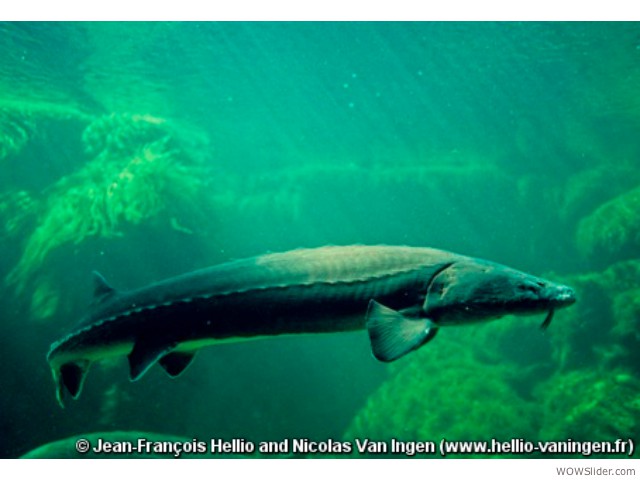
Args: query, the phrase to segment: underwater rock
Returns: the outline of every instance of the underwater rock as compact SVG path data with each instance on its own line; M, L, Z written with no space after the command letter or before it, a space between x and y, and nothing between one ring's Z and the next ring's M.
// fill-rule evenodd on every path
M544 422L541 432L543 438L551 440L571 439L577 441L614 441L618 439L638 438L640 434L640 381L632 374L625 369L609 370L590 369L573 371L566 373L559 373L539 387L539 394L545 411ZM622 458L618 455L609 455L610 458Z
M624 262L620 262L609 267L602 276L603 287L607 289L611 302L611 309L613 321L613 326L610 332L610 342L608 348L603 349L602 353L607 361L606 365L613 367L621 365L634 370L636 374L640 374L640 260L631 260Z
M613 306L614 315L616 322L612 332L617 337L625 337L629 336L633 339L640 345L640 287L622 292L614 297Z
M89 114L82 111L71 104L62 104L31 100L9 101L5 100L0 103L0 161L10 157L15 157L20 155L29 143L38 137L46 138L49 133L58 137L56 128L62 125L71 126L88 124L94 118Z
M92 157L103 155L121 156L133 154L143 146L162 139L172 133L167 126L167 119L146 115L119 113L112 113L95 119L83 132L82 140L85 145L86 153Z
M588 216L580 221L577 232L577 244L582 253L592 259L602 262L608 260L622 260L630 258L636 258L640 247L640 186L609 200L600 206Z
M612 297L626 291L636 289L640 287L640 259L635 259L615 263L611 265L605 270L599 274L592 274L592 276L596 276L603 289L605 289Z
M552 348L551 357L556 368L564 371L569 369L578 368L586 364L595 364L598 360L598 349L608 343L607 333L612 327L612 320L609 295L603 287L601 274L591 273L579 275L565 276L554 280L567 282L575 289L578 300L573 307L562 312L562 318L556 318L550 328L546 330L545 335L550 341Z
M640 290L640 260L630 260L616 263L603 271L565 277L560 280L572 285L579 300L574 307L563 312L562 321L555 321L552 327L546 332L552 343L554 360L560 372L583 368L588 365L610 368L625 368L637 371L640 364Z
M558 201L560 205L560 216L564 219L579 220L587 216L601 205L640 184L640 171L634 163L629 164L621 162L613 163L609 162L604 165L584 170L572 175L561 189Z
M533 438L536 431L537 405L523 400L508 383L508 367L488 366L477 360L462 344L440 338L437 346L429 346L398 362L400 366L386 382L371 396L346 431L344 438L350 441L356 438L365 438L375 441L389 441L393 438L403 441L433 441L437 443L443 438L450 440L485 440L491 438L507 441L513 438Z

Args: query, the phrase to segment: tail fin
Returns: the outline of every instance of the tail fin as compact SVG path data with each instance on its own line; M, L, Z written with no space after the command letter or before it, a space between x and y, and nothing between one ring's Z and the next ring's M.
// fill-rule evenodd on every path
M65 390L70 394L73 399L77 399L80 394L88 371L91 364L90 360L78 360L78 361L66 363L57 368L52 369L54 380L56 384L56 397L61 407L64 408L64 400L66 395Z

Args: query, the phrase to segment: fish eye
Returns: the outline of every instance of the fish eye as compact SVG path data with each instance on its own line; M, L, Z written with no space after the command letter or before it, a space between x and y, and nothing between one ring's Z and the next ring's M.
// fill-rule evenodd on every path
M530 284L519 284L518 288L523 291L527 291L533 293L537 293L539 290L538 286L542 286L538 281L536 285Z

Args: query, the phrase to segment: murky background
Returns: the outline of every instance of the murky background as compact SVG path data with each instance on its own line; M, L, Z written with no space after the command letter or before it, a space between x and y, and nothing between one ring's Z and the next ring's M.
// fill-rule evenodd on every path
M605 440L636 438L640 430L639 336L640 326L640 95L640 26L631 23L53 23L0 23L0 244L1 338L0 456L17 457L42 444L87 432L144 431L172 437L277 440L289 437L336 441L356 438L422 440L456 439ZM488 259L572 285L579 291L579 304L559 312L546 334L538 330L543 318L509 318L487 325L445 329L425 348L388 366L373 360L366 332L284 338L204 349L184 375L172 381L157 367L136 383L129 383L125 357L93 366L80 399L60 410L45 357L51 343L67 332L85 312L92 296L91 270L98 270L118 289L135 288L172 275L232 259L295 248L352 243L430 246Z

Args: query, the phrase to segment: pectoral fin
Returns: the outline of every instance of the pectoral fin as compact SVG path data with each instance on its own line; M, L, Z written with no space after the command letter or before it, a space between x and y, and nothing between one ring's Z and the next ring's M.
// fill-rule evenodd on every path
M176 346L176 342L168 342L161 339L140 339L135 342L133 349L128 356L130 371L130 381L136 381L146 373L152 365L171 352Z
M170 377L178 377L191 363L196 352L172 352L162 357L158 362Z
M369 304L366 321L374 356L379 360L385 362L391 362L418 348L428 342L436 335L438 328L431 320L424 318L409 318L394 310L384 306L372 299Z

